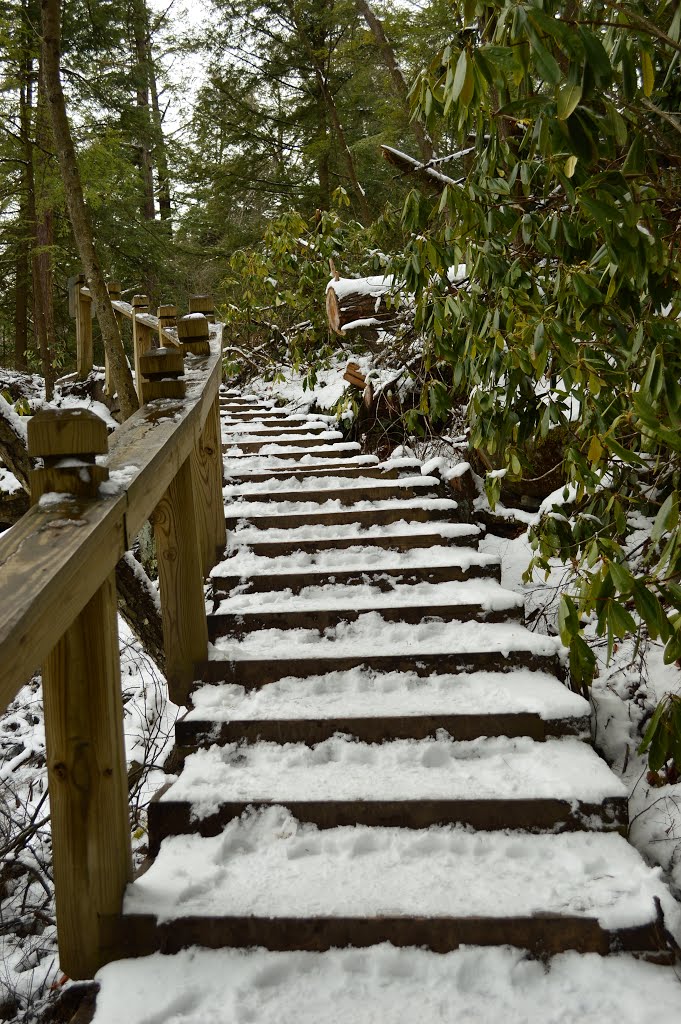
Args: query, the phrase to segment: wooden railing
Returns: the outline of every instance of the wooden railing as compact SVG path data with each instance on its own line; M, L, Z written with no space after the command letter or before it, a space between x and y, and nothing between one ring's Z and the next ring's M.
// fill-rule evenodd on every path
M124 890L132 872L114 569L147 520L152 521L156 542L169 697L178 704L186 703L195 663L208 657L203 579L226 546L218 392L222 372L221 327L196 314L172 325L175 311L163 306L160 319L149 314L139 296L130 304L120 300L120 288L109 288L117 316L132 319L137 391L145 404L108 437L105 424L88 410L42 410L28 422L29 454L44 461L32 474L32 508L0 541L0 710L6 706L40 665L42 672L60 967L72 978L88 978L109 958L106 923L120 914ZM79 284L76 305L79 374L85 375L92 364L89 292ZM210 317L211 305L200 297L189 304L193 314L201 304Z

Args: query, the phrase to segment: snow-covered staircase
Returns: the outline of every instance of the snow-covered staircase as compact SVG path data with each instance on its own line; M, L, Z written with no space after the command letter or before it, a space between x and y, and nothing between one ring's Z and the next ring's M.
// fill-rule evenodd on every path
M479 527L459 521L457 505L413 459L381 464L338 435L323 417L293 415L256 399L225 392L222 403L229 541L225 560L211 573L210 659L199 669L190 711L176 725L176 764L182 771L152 802L149 816L151 864L128 889L120 930L132 955L176 951L187 945L321 951L334 947L421 946L441 954L464 945L521 947L535 953L633 951L656 955L666 948L660 912L671 900L664 884L626 841L627 792L590 744L589 703L566 686L558 641L526 630L520 597L502 588L498 560L478 550Z

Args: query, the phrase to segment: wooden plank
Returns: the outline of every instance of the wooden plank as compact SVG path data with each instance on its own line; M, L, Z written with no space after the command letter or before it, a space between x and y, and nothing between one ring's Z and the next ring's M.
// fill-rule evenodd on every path
M222 493L222 475L220 443L219 420L214 402L205 423L201 435L190 456L191 460L197 523L203 574L206 577L224 551L226 544L226 531Z
M36 506L0 539L0 707L4 708L14 697L17 691L38 667L110 573L127 548L124 523L125 494L94 502L65 500L62 504L44 509Z
M207 656L208 641L200 550L195 509L190 457L189 455L172 480L168 489L151 516L156 541L167 679L170 697L178 706L186 703L194 674L194 664Z
M46 659L43 669L43 687L54 875L61 970L74 979L90 978L104 962L100 929L101 915L120 913L125 887L132 877L132 867L120 673L115 576L112 571Z
M211 352L209 356L189 358L185 363L186 398L143 407L116 430L109 440L110 452L107 464L114 481L117 473L125 477L127 490L126 530L129 538L135 537L170 485L172 479L189 456L200 437L218 391L221 379L221 324L211 332Z
M354 826L425 829L444 824L466 825L478 831L518 830L535 832L548 831L554 833L589 830L626 832L628 825L628 803L626 797L608 798L600 803L550 798L484 799L411 799L373 800L361 798L313 800L301 800L280 795L275 801L253 796L246 800L224 800L213 813L196 816L194 805L187 801L152 800L148 809L149 837L149 855L157 856L162 840L170 836L198 834L203 837L218 836L230 821L243 815L249 806L257 810L275 806L285 806L297 821L315 825L319 829Z
M119 493L95 501L65 502L48 508L35 507L0 539L0 707L4 708L40 664L113 569L168 488L176 472L194 447L216 398L221 380L221 325L211 331L211 356L187 362L187 397L164 412L150 407L139 410L110 436L110 453L107 462L111 475L110 488L120 485ZM118 301L114 306L132 308Z

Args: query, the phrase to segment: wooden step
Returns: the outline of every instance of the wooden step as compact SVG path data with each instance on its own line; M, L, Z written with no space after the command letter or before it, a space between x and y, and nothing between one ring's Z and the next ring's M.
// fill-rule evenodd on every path
M281 611L263 609L213 612L208 618L209 639L213 643L217 638L227 636L238 637L258 629L315 629L321 632L337 626L342 622L351 622L370 611L376 612L383 621L415 624L427 619L438 619L449 622L458 621L473 621L496 622L521 621L525 615L522 601L503 609L490 610L480 603L465 604L458 602L435 604L423 604L408 603L408 598L402 598L402 603L383 604L378 596L372 608L347 606L343 607L315 609L309 608L300 609L292 605Z
M226 516L226 526L229 531L235 531L239 522L247 522L251 527L261 529L293 529L301 526L312 525L326 526L355 524L359 526L385 525L403 521L412 522L432 522L441 521L448 522L452 520L458 507L456 502L443 500L443 508L424 508L414 504L408 507L396 503L381 505L371 509L356 509L351 506L344 510L315 512L267 514L253 513L245 511L241 514L230 514Z
M406 475L404 471L388 468L380 465L370 466L342 465L337 467L321 465L302 466L289 469L283 469L256 471L245 471L240 474L231 472L232 466L228 462L228 482L261 483L271 480L279 480L286 479L294 481L311 478L318 478L323 485L324 478L329 476L349 479L366 478L385 480L394 480Z
M460 743L440 734L436 740L398 740L375 745L338 735L311 748L302 744L255 743L245 748L237 744L200 750L186 758L180 778L159 792L149 808L150 854L155 857L164 838L180 834L218 835L231 820L242 816L247 808L285 807L298 822L312 823L321 829L355 825L423 829L445 824L464 824L483 832L510 829L556 832L581 829L625 831L628 823L627 790L590 746L575 738L560 738L538 743L529 738L487 737Z
M569 735L590 739L590 707L586 699L568 689L555 675L518 669L501 672L480 671L449 676L441 672L424 678L413 672L377 673L363 666L346 672L332 671L326 674L276 681L265 687L244 691L240 686L212 684L197 688L192 695L193 708L176 723L176 742L180 747L262 739L274 742L318 743L341 731L371 744L393 739L423 739L443 730L456 740L470 740L480 736L527 736L540 741L548 736Z
M251 468L282 468L276 464L281 460L297 463L303 467L319 459L323 460L328 464L327 460L334 460L343 465L349 458L360 455L360 445L355 442L345 442L321 446L311 451L305 451L298 448L289 449L282 447L274 454L261 454L230 452L227 456L225 462L238 469L240 460Z
M387 481L345 484L341 483L333 488L326 484L320 487L300 486L289 489L277 488L267 491L258 488L250 491L248 484L228 484L225 493L226 507L233 508L238 500L273 503L278 502L314 502L320 504L330 501L338 501L345 505L349 505L364 501L387 501L392 498L414 499L419 496L430 497L438 497L437 486L431 478L420 479L408 476L404 481Z
M426 832L386 827L331 828L321 831L296 821L286 809L272 806L232 821L219 836L171 836L163 843L156 861L128 889L114 942L128 943L127 951L141 954L160 946L166 953L184 946L261 946L272 949L323 949L388 942L398 945L420 945L442 952L464 945L516 945L540 954L571 949L604 953L614 950L658 950L665 947L658 905L671 911L673 901L655 870L616 832L565 832L554 835L534 835L515 832L470 832L455 826L433 827Z
M439 672L446 673L469 672L481 669L496 671L502 671L519 667L558 674L563 671L556 655L543 655L521 649L509 652L481 651L458 654L446 650L424 654L375 654L360 652L356 655L312 655L305 657L237 660L215 657L196 665L196 676L199 682L226 682L235 683L249 689L267 685L279 679L324 674L332 670L343 671L362 666L381 672L413 672L425 676Z
M274 425L252 425L236 427L232 424L223 424L223 438L230 440L235 437L246 436L272 438L277 439L281 437L285 438L291 435L316 435L321 433L330 434L330 425L304 421L300 424L290 424L285 420ZM333 431L334 435L341 432Z
M314 426L316 430L322 429L326 430L330 429L331 424L323 419L298 417L285 415L271 416L251 417L247 420L243 417L236 417L222 418L223 432L228 435L238 431L251 433L283 428L300 429Z
M315 436L293 434L289 437L280 435L267 438L255 439L253 435L245 435L250 439L244 440L237 438L231 442L223 441L222 448L223 453L230 453L234 448L249 453L260 453L264 448L275 449L280 447L286 451L303 454L305 449L311 449L316 455L321 446L328 445L329 446L342 439L343 435L337 431L331 431ZM333 450L344 451L343 447L341 446ZM276 455L276 451L271 452Z
M327 550L341 550L358 547L364 547L403 552L440 546L445 542L442 535L435 532L394 534L386 533L356 533L351 536L332 536L325 537L320 533L318 537L284 540L258 541L244 538L251 532L243 529L230 533L227 554L238 551L241 546L245 546L253 553L261 556L276 557L298 552L315 553ZM470 533L448 536L446 540L447 545L462 546L471 546L477 542L479 535L475 527L471 527ZM291 530L291 534L295 535L295 531Z
M360 567L345 569L334 569L330 576L328 569L264 573L245 577L237 573L232 575L225 571L231 559L227 559L209 580L214 594L227 594L235 588L243 586L242 593L249 594L277 590L288 590L295 594L308 587L318 587L327 584L331 578L338 585L350 585L370 583L385 592L391 591L396 583L405 584L454 582L481 579L501 580L500 565L495 561L471 561L471 565L463 566L452 564L417 567L395 566Z

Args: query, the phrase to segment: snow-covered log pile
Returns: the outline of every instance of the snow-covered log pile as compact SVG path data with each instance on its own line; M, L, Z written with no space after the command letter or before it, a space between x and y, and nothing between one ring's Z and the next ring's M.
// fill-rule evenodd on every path
M349 331L372 332L375 337L378 329L385 329L395 323L398 304L393 293L393 278L389 275L360 278L333 278L327 286L326 297L327 316L330 329L337 334L344 334Z

